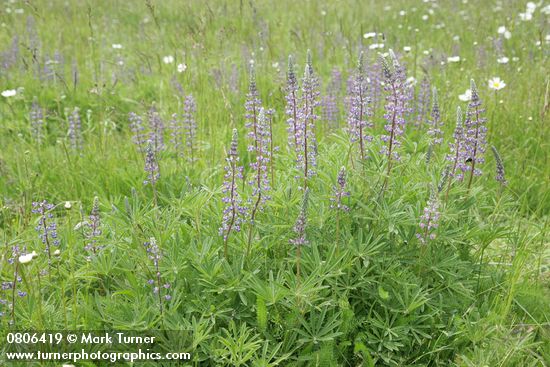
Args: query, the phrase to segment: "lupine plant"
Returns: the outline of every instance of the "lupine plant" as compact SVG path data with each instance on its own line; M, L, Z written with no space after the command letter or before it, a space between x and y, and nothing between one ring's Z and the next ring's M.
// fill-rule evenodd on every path
M164 142L164 132L165 128L164 123L159 113L154 105L152 105L147 114L148 121L150 130L148 142L149 141L155 154L157 154L165 149Z
M223 236L224 248L224 255L227 260L228 257L228 250L227 242L232 231L240 232L242 225L246 220L248 209L243 203L239 192L238 181L243 179L243 167L239 165L238 146L238 133L236 129L233 129L232 139L229 151L226 158L225 172L222 192L225 194L222 200L225 204L223 215L222 224L219 230L220 235Z
M437 94L437 90L434 86L432 93L432 98L433 102L432 103L431 118L429 121L429 125L428 134L431 138L430 145L440 145L443 140L443 133L441 129L441 114Z
M501 184L502 186L506 186L508 183L506 179L503 161L502 160L496 148L497 147L492 146L491 147L495 160L496 171L495 180Z
M38 99L35 97L33 100L30 111L29 116L31 127L31 132L33 137L38 145L41 144L44 137L44 116L42 107L38 104Z
M183 129L182 122L180 117L177 113L173 113L169 124L170 128L170 133L171 137L170 141L176 155L181 158L184 154L183 149Z
M145 156L145 165L144 169L148 177L143 181L144 185L151 185L153 193L153 197L154 205L157 206L157 195L156 184L160 176L160 170L157 155L154 149L152 144L149 142L146 147Z
M54 209L54 205L45 200L32 203L32 213L39 214L38 223L35 229L39 236L40 240L44 246L44 250L48 258L48 274L51 278L52 255L53 253L52 246L55 247L59 246L59 243L57 231L57 224L51 211Z
M169 291L171 287L170 283L163 280L160 268L160 261L162 257L162 252L155 238L151 236L150 240L144 243L148 258L153 263L153 272L154 276L147 281L148 285L152 286L152 292L158 299L159 312L162 318L163 314L163 307L164 303L170 301L172 297Z
M288 126L287 129L289 146L297 152L299 147L298 140L299 136L298 115L299 101L298 90L299 88L294 68L294 62L292 56L288 56L288 60L287 81L285 98L286 102L285 112L287 116L287 122Z
M297 116L297 123L296 140L298 144L297 151L297 164L299 169L303 172L304 188L306 188L308 180L316 174L317 158L317 142L315 132L315 124L319 117L316 112L316 107L319 106L319 81L313 70L311 51L308 50L304 76L302 80L300 104Z
M434 240L436 237L435 231L439 225L440 214L439 209L439 201L437 195L437 193L433 190L420 218L420 224L419 222L420 231L416 235L419 240L421 244L426 245L430 240Z
M144 132L145 128L143 125L143 120L141 116L133 112L129 112L128 118L130 123L130 129L133 134L132 138L134 143L137 147L139 152L143 154L145 150L147 143L147 136Z
M453 179L461 181L464 179L463 170L467 157L464 148L464 137L463 116L461 108L457 106L456 119L456 125L453 134L454 141L449 144L450 148L450 153L446 156L446 160L450 162L451 167L449 171L449 177L445 201L447 201L450 188Z
M467 155L469 164L462 167L464 172L469 172L468 190L470 188L473 181L473 177L481 175L482 172L479 165L485 162L484 156L486 143L486 137L487 129L485 125L487 119L483 116L485 111L482 104L475 82L471 79L471 99L468 105L468 109L466 113L464 143L465 154Z
M103 246L97 244L98 238L102 234L100 213L99 206L99 200L96 195L93 202L93 206L89 216L87 224L88 230L86 233L86 238L87 242L84 248L89 254L86 258L91 261L92 256L96 256Z
M339 247L340 229L340 212L347 212L351 209L343 203L343 199L350 196L350 192L346 190L346 170L344 166L342 166L338 174L337 181L337 185L333 187L333 197L330 198L331 203L330 208L336 210L336 246L337 252Z
M15 325L15 309L16 299L26 297L28 293L17 288L22 281L20 274L20 264L31 260L34 255L26 253L26 248L22 248L17 245L13 245L11 251L11 257L8 258L8 264L14 265L13 277L11 281L5 281L1 283L2 291L11 293L10 295L4 299L0 298L0 305L4 306L10 314L10 318L9 325ZM0 312L0 317L4 316L5 312Z
M424 124L427 120L427 115L429 111L430 101L431 98L430 93L431 88L429 79L426 75L420 83L417 91L416 98L415 122L415 126L422 128Z
M83 141L82 136L82 126L81 122L80 111L78 107L75 107L71 112L67 114L68 128L68 133L71 147L74 151L78 151L82 150Z
M197 128L195 114L196 116L196 103L193 95L190 94L186 96L184 103L183 126L185 131L187 152L186 153L189 161L191 162L195 161L196 157L196 142Z
M384 119L386 120L385 131L387 133L381 136L381 140L387 144L382 147L381 153L387 157L387 167L386 178L384 184L385 187L389 178L392 167L393 161L397 161L401 158L397 151L401 144L399 137L403 135L406 121L404 117L411 110L408 106L408 100L409 96L404 67L399 62L395 54L390 49L390 57L392 64L391 66L385 58L381 59L383 66L385 81L384 89L386 92L386 99Z
M367 90L367 79L365 75L364 58L362 51L358 58L356 70L351 81L351 89L349 97L348 125L351 143L358 143L361 161L366 158L366 143L372 141L372 137L367 132L367 128L372 128L373 124L369 120L372 114L369 107L369 100Z

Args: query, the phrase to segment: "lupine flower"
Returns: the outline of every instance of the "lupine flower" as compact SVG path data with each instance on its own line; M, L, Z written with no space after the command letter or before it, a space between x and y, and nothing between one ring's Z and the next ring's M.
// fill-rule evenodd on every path
M496 173L495 180L499 182L505 187L508 183L505 177L505 174L503 162L497 150L494 146L491 146L492 151L495 158L496 168Z
M309 189L305 189L304 196L302 202L300 213L298 217L294 226L293 230L295 234L295 238L288 241L298 247L309 244L309 242L306 238L307 214L308 201L309 193Z
M167 282L163 282L161 275L160 268L160 261L162 257L162 253L159 247L155 238L151 237L149 241L144 243L144 246L146 250L148 257L153 264L154 268L155 279L149 279L147 282L148 284L153 286L153 294L158 296L160 313L162 316L163 310L163 302L171 300L171 295L167 292L171 288L171 284ZM161 294L164 293L164 296ZM164 288L164 292L162 291Z
M146 147L145 166L145 171L147 174L147 179L143 181L145 185L150 184L154 186L160 177L159 164L158 166L157 158L155 152L151 143L148 143Z
M390 56L393 64L391 68L386 59L382 59L384 71L385 81L384 90L387 92L384 118L387 122L384 130L388 133L381 136L381 140L387 143L380 152L388 158L388 176L391 169L392 159L399 160L400 156L396 150L401 144L399 137L404 133L405 121L404 115L409 113L408 101L410 97L408 90L409 86L406 82L405 69L401 66L392 50L390 50Z
M177 156L182 157L184 154L182 149L183 143L183 135L181 119L179 117L177 113L173 113L170 122L170 130L171 139L170 141L172 145Z
M52 246L59 246L59 241L57 237L57 225L51 212L55 205L49 203L45 200L38 202L32 202L32 213L39 214L39 220L35 229L38 233L41 241L45 247L45 251L48 256L48 263L50 269L51 267L51 262Z
M42 109L38 102L36 96L33 100L31 108L29 115L31 127L31 132L33 137L38 144L41 144L43 138L43 134L44 118Z
M434 86L432 94L433 100L431 115L431 119L429 121L429 126L428 133L432 138L431 144L437 145L442 143L443 139L443 133L441 129L442 124L440 118L441 117L440 112L438 100L437 91Z
M424 246L427 242L436 238L436 233L435 235L434 230L438 228L440 215L439 208L439 202L436 194L433 192L424 209L419 224L420 232L416 234L417 237Z
M222 224L219 230L220 235L224 238L224 252L227 259L227 240L232 230L239 232L246 219L248 208L243 205L241 196L238 190L238 180L242 180L243 176L243 167L239 165L238 146L238 134L236 129L233 129L232 139L230 149L226 158L224 182L222 191L224 195L222 200L225 204L223 215Z
M486 119L482 114L486 111L483 107L474 81L471 79L471 87L472 95L466 115L465 126L465 134L464 145L465 153L468 158L469 164L462 167L463 172L470 171L470 177L468 185L468 189L470 187L474 176L479 176L483 172L475 166L484 163L484 157L486 141L486 136L487 128L485 127Z
M460 107L457 107L456 118L456 126L453 135L454 141L450 145L450 154L447 155L446 158L451 163L452 167L448 175L457 179L460 181L462 181L464 177L463 171L465 170L466 161L468 157L465 153L464 146L464 129L462 121L462 111Z
M193 162L195 159L195 145L197 125L195 119L196 109L195 98L190 94L186 96L184 103L184 110L183 119L184 127L186 138L187 156L189 161Z
M73 150L82 150L82 132L81 119L79 111L80 111L78 107L75 107L71 113L67 115L69 131L68 132L69 137L71 146Z
M299 135L298 128L298 111L299 105L298 88L298 84L294 68L294 64L292 56L289 56L288 61L287 82L285 100L286 98L286 106L285 111L288 117L287 119L288 129L287 127L289 145L297 151L298 147L298 139Z
M308 50L304 76L302 80L302 90L301 103L298 110L297 121L297 132L296 141L298 142L297 151L297 165L304 173L304 185L306 185L307 179L315 175L317 147L315 132L315 122L319 117L316 113L315 109L319 104L319 81L313 70L311 52Z
M149 142L150 142L155 153L157 154L164 149L164 131L165 129L163 121L160 115L157 111L154 105L152 105L147 115L150 128Z
M86 236L88 242L84 248L87 251L94 255L95 255L104 247L97 245L97 239L102 233L101 227L101 223L99 207L99 201L98 197L94 197L92 210L89 216L89 220L87 224L89 230ZM87 259L90 260L92 256L88 256Z
M333 209L347 212L351 209L342 202L344 197L350 197L350 192L346 190L346 172L345 167L342 166L339 172L337 180L337 186L333 186L333 197L330 199L331 203L330 208Z
M129 113L130 128L133 134L132 138L135 145L137 145L139 152L143 153L145 150L147 139L145 132L144 134L144 129L142 117L133 112Z
M496 91L503 89L506 85L506 83L498 77L494 77L488 81L488 85L490 89L492 89Z
M255 159L251 161L250 166L253 173L252 178L248 183L253 188L252 195L255 201L253 204L252 212L250 217L251 223L254 223L255 215L258 210L262 210L265 203L270 198L268 194L270 187L270 183L268 169L271 158L271 137L268 113L264 108L260 108L254 130L251 130L248 135L253 140L253 144L249 145L248 150L255 153Z
M16 295L20 298L27 296L27 292L17 289L18 285L23 281L19 273L19 265L24 263L30 256L32 261L33 254L27 254L26 248L21 248L17 245L12 246L11 256L8 260L8 263L14 265L14 269L12 281L5 281L1 283L1 289L3 292L10 291L11 295L11 301L0 297L0 305L6 307L7 311L11 314L11 318L8 324L13 325L15 322L15 309ZM4 316L6 312L0 311L0 317ZM23 257L23 262L19 261Z
M370 100L369 102L367 91L367 78L365 77L363 52L361 52L358 59L357 68L353 76L351 89L349 97L348 126L350 136L350 140L352 143L359 142L360 158L365 160L365 148L366 142L372 141L372 136L368 135L366 130L373 127L373 123L369 122L369 118L372 114L369 107Z
M429 109L431 93L430 83L428 78L424 77L421 82L417 92L416 109L416 117L415 126L420 127L427 121L427 116Z

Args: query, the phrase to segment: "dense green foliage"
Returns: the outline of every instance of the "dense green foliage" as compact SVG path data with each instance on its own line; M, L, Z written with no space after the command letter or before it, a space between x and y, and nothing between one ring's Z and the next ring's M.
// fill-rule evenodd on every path
M415 1L91 1L85 2L41 1L24 3L17 0L0 8L0 48L9 53L14 36L19 49L15 65L0 68L0 90L23 88L0 100L0 281L11 282L15 265L8 263L14 244L39 253L30 263L18 265L25 280L17 284L28 296L16 298L13 326L9 310L1 304L0 336L13 329L60 330L65 329L190 330L187 351L193 352L193 365L264 366L541 366L550 365L550 309L548 229L550 170L548 48L549 17L538 6L529 22L518 18L527 5L517 1L446 1L438 3ZM310 179L306 232L309 244L301 248L300 273L297 277L297 248L290 244L303 197L293 152L287 144L284 92L287 56L294 54L300 78L308 49L312 50L313 66L323 82L322 96L333 68L341 70L344 82L355 66L359 48L376 42L362 36L368 32L384 32L384 49L367 51L369 62L375 62L378 51L396 50L410 77L420 81L425 75L438 90L445 142L431 149L425 126L406 125L400 160L386 177L386 158L379 154L383 129L383 99L374 114L373 142L368 144L368 160L360 161L350 147L342 87L337 128L318 121L318 174ZM249 223L229 237L227 260L218 230L223 217L222 186L226 154L234 127L239 131L239 152L246 174L250 174L244 119L249 60L253 59L263 105L273 109L274 173L271 197L252 229L251 252L247 255ZM508 186L495 182L495 161L488 148L481 178L477 176L469 190L466 183L453 182L447 201L442 190L438 237L423 246L416 237L422 212L431 193L441 183L455 123L456 106L468 106L457 97L469 87L470 79L475 79L486 111L489 144L498 148L506 170ZM159 201L155 206L150 185L145 185L144 158L132 142L127 113L145 114L153 103L167 124L173 113L183 113L183 96L174 85L177 80L197 101L196 161L176 156L166 133L167 149L158 156L161 174L156 186ZM60 255L54 258L49 275L38 276L48 268L48 258L36 230L39 215L31 213L32 203L46 199L56 206L51 212L57 221ZM156 273L142 243L154 236L163 254L160 263L162 278L171 284L171 300L160 303L147 281ZM103 231L96 242L104 248L88 260L85 225L97 195ZM340 166L347 166L348 213L329 209ZM66 113L79 106L82 115L83 147L81 153L71 150ZM29 114L34 96L47 113L43 142L33 139ZM64 58L61 68L48 78L37 74L57 50ZM487 88L487 81L496 75L505 80L506 87L497 91ZM33 58L30 45L32 28L42 44ZM498 41L497 27L505 25L512 37ZM461 55L459 63L447 62L447 56ZM0 291L0 298L10 300L10 291ZM174 55L174 63L163 62L166 55ZM184 72L177 72L177 64L186 64ZM508 63L496 62L505 54Z

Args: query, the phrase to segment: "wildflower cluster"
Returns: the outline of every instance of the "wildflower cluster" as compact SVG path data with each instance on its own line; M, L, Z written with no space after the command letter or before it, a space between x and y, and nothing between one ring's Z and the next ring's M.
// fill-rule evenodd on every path
M160 249L155 238L151 237L149 241L144 243L145 248L148 256L152 263L154 268L154 278L147 281L147 283L153 287L153 294L157 295L159 300L159 306L161 315L162 314L163 304L166 301L170 301L172 297L169 292L171 285L169 282L164 282L161 275L160 268L160 261L162 257L162 254Z

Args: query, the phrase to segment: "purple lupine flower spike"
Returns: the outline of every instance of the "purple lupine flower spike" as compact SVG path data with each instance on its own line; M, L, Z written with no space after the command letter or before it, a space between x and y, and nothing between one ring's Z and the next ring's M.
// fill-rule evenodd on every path
M250 132L249 137L254 137L254 145L249 145L249 151L255 152L255 159L250 163L250 167L253 172L252 178L248 184L253 187L252 196L255 201L253 204L252 212L250 217L251 223L254 223L255 217L258 210L262 210L266 201L270 199L268 193L270 190L269 169L269 165L271 158L271 139L268 113L264 108L260 108L257 119L255 130Z
M492 151L495 158L496 169L496 173L495 180L500 183L501 183L502 186L506 186L508 183L505 177L505 173L504 166L503 162L496 148L497 147L491 146Z
M162 119L155 106L153 105L149 110L147 114L150 130L149 142L150 142L155 153L157 154L164 149L164 132L165 128L164 123Z
M75 107L71 113L67 115L69 131L68 132L71 148L76 151L82 150L82 130L80 112L79 108Z
M10 313L11 317L8 325L15 325L15 305L17 298L26 297L27 293L17 288L22 282L22 278L19 273L19 267L21 263L21 258L29 256L34 257L34 254L27 254L26 247L21 248L17 245L12 246L11 257L8 258L7 262L14 266L13 277L11 281L2 281L0 290L4 292L8 292L12 295L9 299L0 297L0 317L4 316L6 313ZM6 312L2 311L5 307Z
M45 247L45 252L48 256L48 264L49 270L51 270L52 256L52 246L59 246L59 242L57 232L57 224L51 211L54 207L54 205L49 203L45 200L38 202L32 202L32 213L39 215L39 220L35 229L39 235L40 240Z
M44 116L42 108L38 103L37 97L34 97L29 115L31 127L32 136L38 145L40 145L44 137L43 128L44 130Z
M144 185L150 184L152 188L153 192L153 197L154 205L157 206L157 197L156 184L160 176L160 169L157 158L157 154L155 152L151 143L149 142L146 147L145 156L145 165L144 169L147 174L147 178L143 181Z
M288 136L288 142L290 147L297 151L298 147L299 130L298 123L298 111L299 105L298 88L298 84L294 69L294 64L292 56L289 56L288 61L287 82L285 99L286 103L285 112L287 116L287 122L288 126L287 130Z
M431 144L438 145L442 143L443 139L443 133L441 129L442 122L441 121L441 117L436 87L434 87L432 92L433 102L431 114L431 118L429 121L430 126L428 130L428 134L432 139Z
M222 191L224 195L222 200L225 204L222 222L219 232L224 240L224 254L227 259L227 243L230 233L233 231L239 232L246 219L248 208L243 205L241 196L238 189L238 180L242 180L243 176L243 167L239 165L238 146L238 136L237 129L233 129L232 139L230 149L226 158L224 182Z
M370 103L367 92L367 79L364 74L364 61L363 52L361 52L359 56L355 73L351 82L351 91L348 99L349 103L348 122L350 137L350 141L354 143L358 142L361 160L366 158L365 148L366 142L372 141L372 136L367 134L367 128L372 128L373 124L368 121L372 114L369 107L369 103Z
M190 94L186 96L184 103L184 108L183 121L186 138L187 157L190 162L195 161L196 157L196 152L195 154L196 146L196 135L197 127L195 118L196 110L196 105L194 97Z
M92 255L96 255L103 247L97 244L98 237L102 234L100 213L99 206L99 201L98 197L95 197L93 203L92 210L89 216L89 220L87 224L88 230L86 234L87 243L84 249L90 253L90 255L86 257L89 262Z
M452 167L448 175L455 178L461 182L464 176L463 173L465 162L467 158L465 154L464 145L464 129L462 119L462 111L460 107L457 107L456 118L456 126L453 134L454 142L450 144L450 153L445 158L451 163Z
M309 242L306 237L307 213L308 202L309 194L309 189L305 189L304 196L302 202L300 213L298 217L294 226L293 230L295 234L295 238L288 241L298 247L309 244Z
M183 130L182 121L177 113L173 113L169 124L170 128L170 134L171 138L170 141L176 154L180 158L184 156L183 147L183 133L182 128Z
M411 111L407 103L410 97L408 90L409 86L406 81L405 70L400 64L392 50L389 51L392 62L392 66L389 65L386 59L382 58L385 81L384 90L387 92L384 118L387 122L384 128L387 133L381 136L381 140L387 143L380 152L388 158L386 184L392 167L392 160L398 161L400 157L397 151L401 144L399 137L404 134L405 120L404 116Z
M331 203L330 208L333 209L346 212L350 210L350 209L347 205L343 204L343 199L350 196L350 192L346 190L346 169L342 166L339 172L337 180L337 186L333 186L333 197L330 199Z
M301 104L298 111L297 128L297 139L298 144L297 163L299 169L303 171L304 175L304 187L307 187L307 180L316 174L317 144L315 133L315 124L319 117L316 113L316 109L319 105L319 79L315 74L313 69L311 51L308 50L304 76L302 80L302 89Z
M433 191L421 216L419 225L420 229L419 233L416 234L417 237L423 245L427 244L431 240L433 240L437 237L434 231L438 228L440 215L439 208L439 202L437 196L437 194Z
M147 137L144 131L145 129L143 125L143 121L141 116L131 111L128 116L130 124L130 129L133 134L132 138L135 145L137 145L138 149L140 153L144 153L147 141Z
M257 88L255 72L254 68L254 64L250 64L250 70L249 89L246 96L245 109L246 110L245 117L246 121L244 126L249 129L248 137L252 140L248 147L248 151L252 152L256 152L258 149L258 144L259 140L258 135L258 116L261 106L261 102Z
M157 296L159 301L159 307L161 316L163 312L163 302L171 300L171 295L167 292L171 288L171 284L163 281L160 270L160 261L162 257L162 253L157 241L154 237L151 237L149 241L144 243L145 248L149 259L153 263L154 271L154 279L149 279L146 283L154 287L152 288L153 294ZM164 293L164 296L161 294Z
M482 171L479 169L479 165L485 162L484 156L486 143L486 137L487 129L485 125L487 120L483 115L485 111L482 105L475 82L471 79L471 99L468 105L468 109L466 114L464 148L468 157L467 161L468 164L463 167L464 172L470 171L470 176L468 184L468 189L470 188L473 181L473 177L481 175Z

